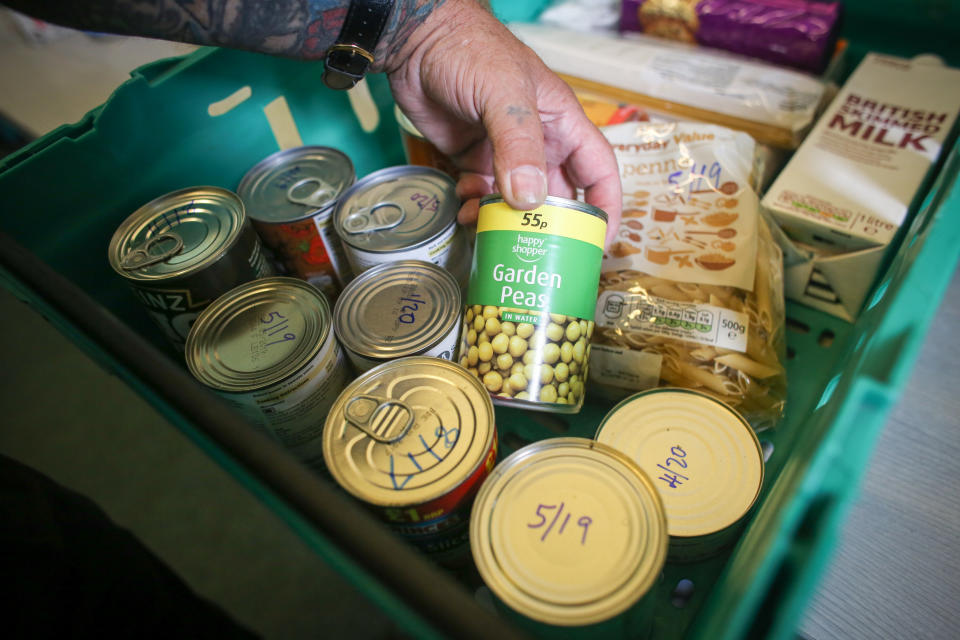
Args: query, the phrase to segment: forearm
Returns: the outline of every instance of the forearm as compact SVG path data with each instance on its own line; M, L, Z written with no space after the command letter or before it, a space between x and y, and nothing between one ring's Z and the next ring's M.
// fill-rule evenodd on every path
M341 30L350 0L50 0L43 2L27 0L0 0L5 5L32 16L54 23L85 30L134 35L205 45L242 49L302 59L321 59ZM378 67L403 46L409 36L444 0L396 0L388 22L375 53Z

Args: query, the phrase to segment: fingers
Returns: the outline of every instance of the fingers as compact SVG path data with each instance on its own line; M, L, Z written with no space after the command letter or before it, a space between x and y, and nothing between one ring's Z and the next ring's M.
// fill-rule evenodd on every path
M603 134L586 117L581 110L575 110L571 105L570 109L572 122L570 130L562 135L578 142L564 162L567 178L572 184L583 188L586 202L603 210L608 216L606 244L610 244L617 233L621 216L622 204L622 190L618 164L613 149Z
M478 219L479 207L479 199L475 198L470 198L463 201L457 217L458 222L462 225L475 225Z
M463 199L481 197L492 192L492 177L483 174L467 172L466 171L461 173L456 189L457 196Z
M501 91L496 90L489 96L482 112L482 118L492 144L494 159L494 174L498 185L507 203L517 209L529 210L543 203L548 191L543 132L534 89L527 81L517 79L516 85L521 90Z
M609 246L613 240L619 228L622 211L622 192L620 178L618 173L606 175L590 186L585 189L584 196L586 202L603 210L608 216L605 246Z
M458 214L458 221L464 225L471 225L476 223L478 216L479 198L493 192L493 177L474 173L462 172L456 190L457 196L461 199L462 204Z

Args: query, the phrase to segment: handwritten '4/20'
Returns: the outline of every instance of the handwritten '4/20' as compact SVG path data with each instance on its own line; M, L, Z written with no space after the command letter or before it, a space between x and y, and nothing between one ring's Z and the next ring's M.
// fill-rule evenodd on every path
M564 514L565 503L560 501L559 505L538 504L536 511L536 515L540 520L526 525L531 529L539 529L547 525L540 538L541 542L545 541L557 523ZM584 545L586 541L588 530L593 521L589 516L583 515L577 521L577 525L582 528L582 533L580 539L580 544ZM569 522L571 518L572 514L567 512L556 534L561 535ZM553 511L552 518L547 526L548 519L547 515Z

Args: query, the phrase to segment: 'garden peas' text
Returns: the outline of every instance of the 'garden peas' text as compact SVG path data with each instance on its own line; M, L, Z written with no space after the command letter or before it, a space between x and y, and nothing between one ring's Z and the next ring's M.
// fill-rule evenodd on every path
M546 293L539 293L532 291L525 291L515 286L525 284L541 288L545 287L560 289L563 281L559 274L551 272L539 270L536 265L529 269L507 267L502 263L497 263L493 270L493 280L500 283L508 283L502 285L500 291L500 304L511 304L532 309L544 308L548 305L549 297Z

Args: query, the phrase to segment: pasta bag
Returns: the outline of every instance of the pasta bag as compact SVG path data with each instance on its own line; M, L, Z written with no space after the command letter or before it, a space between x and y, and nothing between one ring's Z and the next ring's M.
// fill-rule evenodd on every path
M756 144L749 135L714 125L690 122L626 123L602 128L617 154L624 192L624 212L618 234L604 255L590 359L591 395L615 401L641 390L662 386L690 388L709 394L737 409L757 431L772 427L782 417L786 394L783 275L781 254L761 213L755 187L757 163Z

